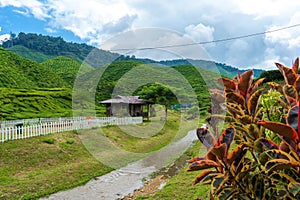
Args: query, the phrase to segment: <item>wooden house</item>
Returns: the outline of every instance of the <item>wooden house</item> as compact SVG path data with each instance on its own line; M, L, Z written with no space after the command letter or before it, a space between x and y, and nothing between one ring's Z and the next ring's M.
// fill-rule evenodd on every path
M106 100L100 102L100 104L105 104L106 106L106 116L109 117L113 116L120 117L130 116L133 117L141 116L145 118L149 119L150 115L150 108L151 104L155 104L153 102L139 98L139 96L121 96L119 95L114 98Z

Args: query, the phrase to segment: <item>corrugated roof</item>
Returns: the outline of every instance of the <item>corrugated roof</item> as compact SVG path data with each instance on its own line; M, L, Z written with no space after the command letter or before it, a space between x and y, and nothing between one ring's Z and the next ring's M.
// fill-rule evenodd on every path
M141 99L140 100L139 96L122 96L118 95L117 97L107 100L102 101L99 103L104 104L111 104L116 103L133 104L150 104L154 102L152 102L147 100Z

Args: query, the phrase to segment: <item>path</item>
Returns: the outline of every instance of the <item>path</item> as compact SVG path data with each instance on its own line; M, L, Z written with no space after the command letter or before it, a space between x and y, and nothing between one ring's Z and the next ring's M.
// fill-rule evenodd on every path
M137 189L143 186L142 178L148 178L150 174L160 169L171 162L175 158L182 155L192 144L192 143L196 138L195 130L187 132L189 133L186 136L180 140L169 145L163 148L151 155L145 158L127 165L127 166L121 168L113 171L107 174L96 178L90 181L86 184L69 190L56 193L51 195L47 198L41 198L44 200L91 200L89 199L98 200L111 200L121 198L132 192Z

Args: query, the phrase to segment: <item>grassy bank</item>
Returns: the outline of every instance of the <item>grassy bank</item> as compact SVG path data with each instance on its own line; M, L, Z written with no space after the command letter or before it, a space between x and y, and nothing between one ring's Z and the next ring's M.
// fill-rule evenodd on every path
M73 132L65 132L44 136L31 138L23 140L17 140L0 143L0 199L35 199L39 197L51 194L61 190L65 190L85 183L94 177L107 173L113 169L104 165L94 158L86 149L77 133ZM138 138L125 134L117 126L105 127L105 133L110 140L115 142L119 146L125 149L129 149L132 151L141 151L150 152L158 149L168 144L175 134L183 136L189 128L189 125L193 123L188 120L183 128L178 126L179 115L171 112L168 121L158 133L148 138ZM87 133L101 131L98 129L85 130ZM142 127L147 126L147 122L138 126ZM132 126L122 126L125 128L132 129Z
M93 177L102 175L112 170L100 163L92 157L82 144L77 134L73 132L67 132L65 133L56 134L45 136L32 138L24 140L19 140L11 141L0 144L0 199L32 199L85 183Z
M178 174L171 178L163 188L162 190L157 191L154 195L140 196L135 199L139 200L143 199L152 200L158 200L165 199L163 200L186 199L195 199L199 198L204 200L205 199L209 199L209 191L210 187L206 185L192 185L192 183L195 177L200 174L200 171L190 172L186 172L186 167L187 169L188 165L187 163L186 165ZM200 150L200 142L197 141L197 143L185 153L187 158L191 158L197 155L205 153Z

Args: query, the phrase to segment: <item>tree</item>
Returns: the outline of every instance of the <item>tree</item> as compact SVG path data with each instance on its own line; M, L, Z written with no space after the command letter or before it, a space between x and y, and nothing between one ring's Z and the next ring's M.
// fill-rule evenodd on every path
M173 92L167 87L161 84L159 84L155 83L155 84L146 85L144 86L139 90L138 90L136 94L140 96L141 98L149 100L154 102L157 104L164 105L165 107L165 116L167 119L167 112L169 107L174 104L178 103L177 99Z

